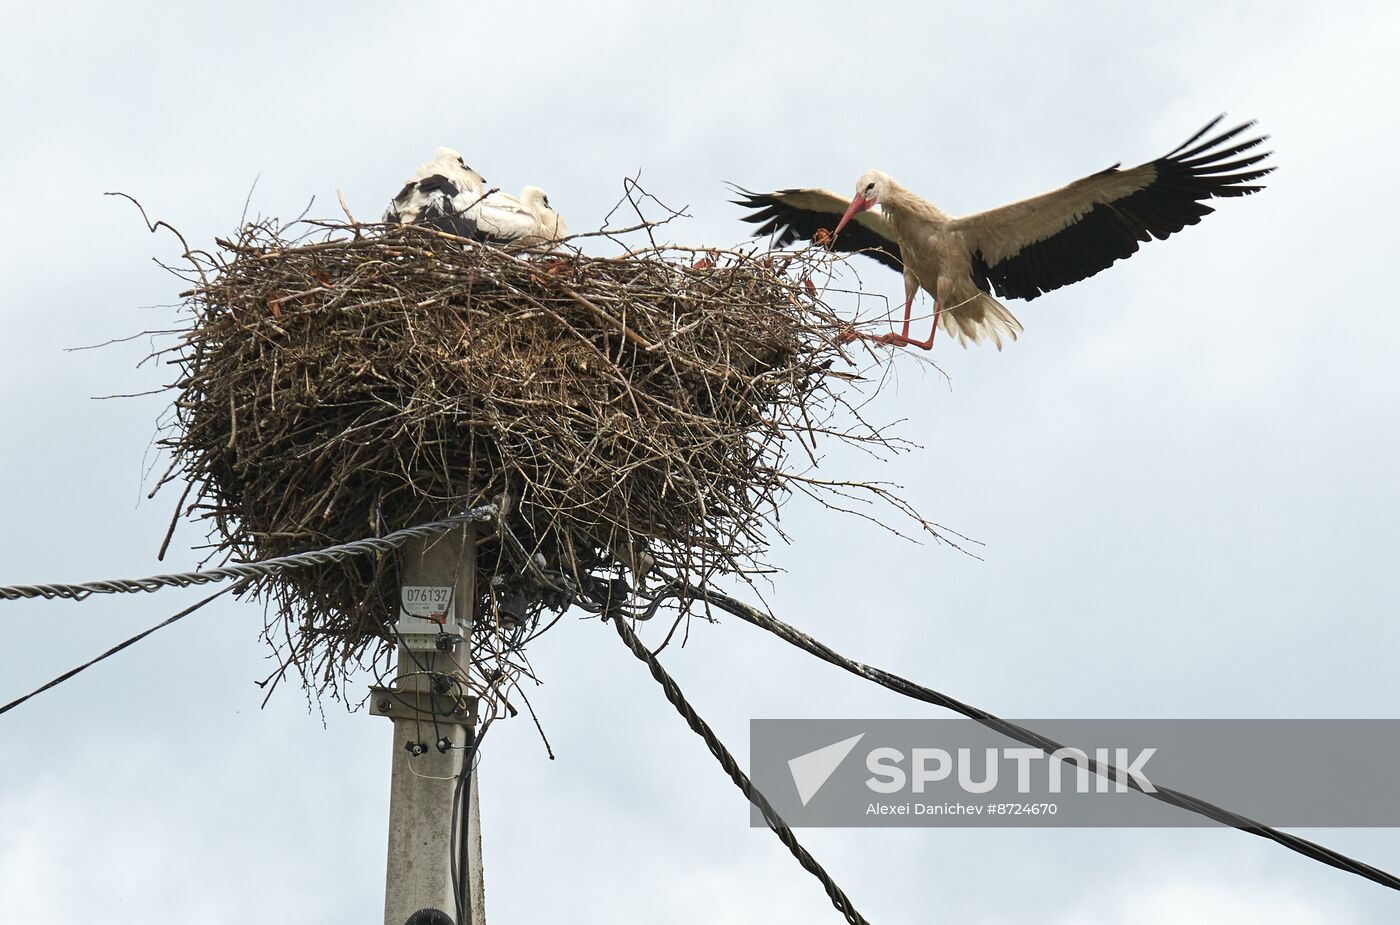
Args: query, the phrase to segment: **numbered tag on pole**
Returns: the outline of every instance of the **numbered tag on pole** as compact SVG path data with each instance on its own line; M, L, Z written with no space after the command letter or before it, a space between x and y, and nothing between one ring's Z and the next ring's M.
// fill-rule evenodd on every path
M401 607L399 617L400 632L408 633L435 633L455 622L452 618L453 588L449 586L402 586L401 591Z

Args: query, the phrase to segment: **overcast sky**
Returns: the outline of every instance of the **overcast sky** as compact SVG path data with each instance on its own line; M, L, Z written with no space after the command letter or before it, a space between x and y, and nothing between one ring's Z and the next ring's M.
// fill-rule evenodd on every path
M1218 112L1259 120L1278 156L1271 187L1089 281L1014 308L1026 333L1005 350L937 345L944 378L911 352L893 357L897 381L870 410L923 448L881 465L833 452L826 472L898 481L921 512L984 543L981 560L908 542L794 499L768 600L776 613L843 651L1010 717L1397 717L1395 518L1400 316L1393 293L1398 12L1392 4L1246 4L576 4L548 12L542 4L6 3L0 59L0 172L8 214L0 229L1 583L128 576L193 565L198 531L182 529L165 564L154 561L176 494L141 500L149 444L167 396L95 402L91 396L148 391L169 380L169 368L138 367L144 342L73 354L63 349L172 324L179 285L149 260L177 254L107 190L125 190L201 244L234 227L255 177L254 212L333 214L337 189L360 217L372 217L435 145L453 145L496 183L542 185L576 231L597 227L629 173L695 217L671 229L681 243L731 245L747 234L722 185L849 187L875 166L955 213L992 207L1108 166L1161 155ZM387 722L327 704L325 720L290 688L260 711L262 609L226 600L0 719L0 920L9 923L377 923L381 918L390 744ZM570 617L533 647L542 686L532 698L558 757L549 762L529 721L496 725L481 763L488 911L497 922L836 922L839 916L768 831L749 829L746 804L608 627ZM1379 923L1396 919L1400 896L1243 834L1220 830L922 830L804 830L802 838L872 922ZM750 717L931 715L732 621L697 628L666 660L700 711L743 758ZM0 703L197 599L173 591L141 598L1 605ZM1302 833L1385 868L1400 871L1400 832L1316 830ZM894 299L900 278L870 263L866 284Z

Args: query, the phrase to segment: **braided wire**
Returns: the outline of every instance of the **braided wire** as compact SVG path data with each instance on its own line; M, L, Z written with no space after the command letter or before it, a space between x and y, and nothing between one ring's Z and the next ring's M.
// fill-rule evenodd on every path
M52 584L0 586L0 601L40 598L82 600L94 594L152 592L169 587L187 587L234 579L253 580L270 577L292 570L340 562L368 553L390 553L411 539L434 536L466 524L488 522L496 517L496 505L486 505L439 521L398 530L380 537L365 538L328 547L250 563L240 563L199 571L159 575L136 579L102 580L78 584Z
M831 664L902 695L951 710L1015 740L1052 754L1064 747L1052 739L978 708L894 674L848 658L796 628L728 595L691 586L686 593L720 608ZM1395 890L1400 890L1400 877L1309 840L1284 832L1232 811L1171 788L1158 787L1153 791L1144 790L1130 775L1121 775L1130 787L1149 797L1205 817L1243 832L1267 839L1304 856ZM1089 758L1086 767L1093 773L1103 774L1112 767Z
M208 596L157 624L127 639L108 649L99 655L62 674L32 691L9 702L0 707L0 714L4 714L37 696L67 681L91 667L108 658L115 655L154 633L188 616L221 596L240 589L243 583L226 587Z
M691 729L704 740L708 748L734 783L751 803L760 810L766 823L803 867L820 881L832 903L850 925L869 925L868 921L854 908L850 900L831 877L799 842L792 831L762 793L754 787L735 759L707 724L688 703L676 683L627 624L627 618L620 614L614 614L611 620L622 640L637 658L647 664L654 679L661 685L667 699L683 717Z

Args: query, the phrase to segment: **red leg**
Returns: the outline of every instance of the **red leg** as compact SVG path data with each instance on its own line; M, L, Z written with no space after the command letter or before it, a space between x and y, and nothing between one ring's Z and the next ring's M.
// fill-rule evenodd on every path
M906 340L908 339L911 320L912 305L914 294L911 293L907 298L904 313L903 328L900 336Z
M915 341L908 336L912 303L912 296L906 303L905 319L902 333L891 332L877 336L851 331L844 332L838 339L838 343L845 343L858 339L870 340L882 344L897 346L915 346L925 350L931 350L937 330L939 314L942 312L941 303L935 298L935 310L933 318L933 328L927 341Z
M914 341L906 336L902 339L907 345L916 346L925 350L931 350L938 327L939 317L942 310L940 301L935 298L935 311L933 317L933 323L931 333L926 341Z

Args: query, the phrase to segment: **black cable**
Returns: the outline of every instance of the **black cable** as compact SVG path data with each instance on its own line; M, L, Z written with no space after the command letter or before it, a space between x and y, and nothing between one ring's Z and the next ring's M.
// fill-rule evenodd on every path
M905 696L951 710L1015 740L1036 747L1049 754L1063 748L1061 744L1035 732L899 676L847 658L799 630L728 595L690 586L684 593L689 597L706 601L834 665ZM1241 831L1267 839L1311 859L1362 877L1392 889L1400 890L1400 877L1303 838L1284 832L1216 805L1164 786L1153 791L1144 790L1130 775L1118 775L1127 780L1129 786L1149 797L1200 815ZM1088 758L1087 768L1098 775L1110 770L1110 766Z
M455 856L449 864L457 921L465 925L466 905L469 883L468 871L469 863L470 810L471 792L470 784L479 748L495 717L491 717L483 725L480 735L476 734L474 726L465 726L466 748L463 758L463 767L457 778L452 807L450 830L458 833L458 842Z
M457 836L457 844L454 859L454 899L458 921L465 923L466 915L466 895L469 890L469 858L471 791L471 780L476 753L477 738L474 726L467 726L464 731L466 749L463 755L463 767L457 783L457 791L454 795L453 823Z
M90 667L123 650L159 630L191 614L220 596L240 589L249 583L245 580L218 591L150 628L122 642L90 660L66 672L27 694L0 707L0 714L4 714L34 697L70 679Z
M691 729L701 737L730 778L752 804L760 810L765 822L803 867L820 881L833 905L851 925L869 925L868 921L854 908L850 900L825 870L799 842L792 830L742 770L738 763L708 725L689 704L675 682L627 624L627 617L614 613L611 620L624 643L638 659L646 663L653 677L662 687L667 699L683 717Z

